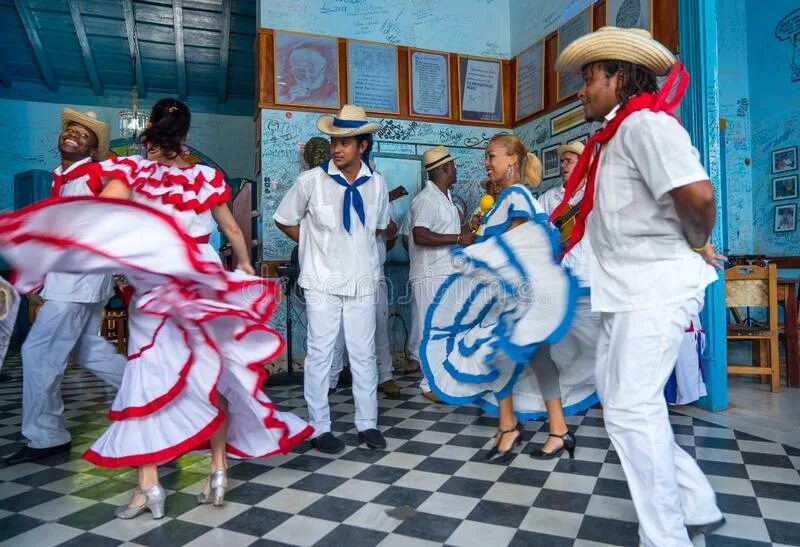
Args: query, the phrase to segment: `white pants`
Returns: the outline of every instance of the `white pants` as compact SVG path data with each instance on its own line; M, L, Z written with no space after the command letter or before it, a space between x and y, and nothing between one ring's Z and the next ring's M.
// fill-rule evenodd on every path
M77 303L48 300L41 306L34 323L22 347L23 377L23 400L22 433L29 441L29 446L33 448L45 448L68 443L72 439L65 426L63 415L64 406L60 391L60 387L69 353L73 352L74 361L87 369L110 385L119 388L127 360L126 356L117 353L112 345L99 335L104 303Z
M437 276L433 277L420 277L411 279L412 294L411 315L411 326L409 336L408 348L409 356L413 359L419 362L420 360L419 354L423 330L428 309L433 302L439 287L447 276ZM424 393L431 391L429 380L425 377L423 368L423 377L420 383L420 390Z
M305 295L308 324L308 346L304 368L304 393L309 412L309 421L315 430L314 437L330 431L331 427L328 393L335 346L340 330L344 332L345 346L348 353L353 383L352 388L355 406L355 424L358 431L376 428L378 408L377 401L377 390L378 378L375 345L376 311L376 294L360 297L350 297L326 294L315 290L306 290Z
M621 461L640 524L639 531L641 544L647 546L691 546L685 526L708 523L721 519L722 515L716 504L715 495L708 481L692 457L676 444L670 424L663 389L674 367L686 325L701 308L703 300L701 296L678 304L640 311L602 314L597 350L596 382L598 394L603 406L605 426Z
M378 288L376 307L376 322L375 341L378 376L378 383L381 384L393 379L393 365L389 339L388 322L388 294L386 282L380 282ZM330 389L334 389L338 385L339 376L344 366L345 356L345 343L344 330L340 329L339 335L336 341L330 376Z

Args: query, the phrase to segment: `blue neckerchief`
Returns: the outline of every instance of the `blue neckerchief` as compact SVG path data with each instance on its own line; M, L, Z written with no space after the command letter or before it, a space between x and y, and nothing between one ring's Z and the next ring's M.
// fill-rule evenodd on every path
M329 161L321 165L325 172L337 183L345 188L343 207L343 224L345 229L349 234L351 226L350 212L351 204L362 224L365 225L365 212L363 199L358 189L358 187L366 183L372 177L373 173L372 169L367 165L370 174L359 177L351 185L341 174L334 174L330 172L331 159Z

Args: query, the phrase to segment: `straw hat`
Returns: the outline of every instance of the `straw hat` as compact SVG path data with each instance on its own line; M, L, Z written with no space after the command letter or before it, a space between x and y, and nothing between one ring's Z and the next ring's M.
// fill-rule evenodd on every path
M564 153L570 152L579 156L584 152L585 145L579 141L574 141L569 143L559 146L557 150L557 154L560 160Z
M365 110L358 106L346 104L342 108L339 113L335 116L328 115L322 116L317 120L317 128L322 132L330 136L339 137L348 137L366 134L370 134L378 132L381 128L380 124L368 121Z
M92 156L95 161L101 161L107 158L109 151L109 136L110 132L108 124L98 119L96 113L92 111L81 113L66 107L62 109L62 131L66 129L67 125L74 122L84 126L93 132L97 138L98 143L96 153Z
M612 60L625 61L641 65L659 75L666 75L676 62L675 56L664 46L653 38L646 30L635 28L622 28L610 26L605 26L570 43L559 56L555 65L556 70L560 72L580 72L587 64L599 61Z
M440 145L426 151L423 155L423 171L428 172L444 164L455 160L455 159L444 146Z

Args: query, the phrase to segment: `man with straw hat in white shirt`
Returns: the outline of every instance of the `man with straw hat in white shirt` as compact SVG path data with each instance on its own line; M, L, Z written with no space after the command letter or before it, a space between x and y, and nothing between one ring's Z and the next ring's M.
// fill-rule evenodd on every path
M583 73L584 84L578 94L587 119L604 124L591 138L566 186L561 204L552 212L551 219L563 214L586 177L585 191L565 253L579 241L586 229L594 255L590 263L592 310L602 315L597 350L596 383L608 434L620 458L640 523L639 533L642 546L691 545L690 535L713 531L724 523L712 488L693 458L676 444L670 424L663 389L675 363L685 327L702 307L705 287L718 279L714 269L723 259L709 242L716 212L713 188L686 131L672 115L688 85L688 74L672 53L643 30L604 27L569 44L556 60L557 71ZM670 74L659 91L657 77Z
M23 377L23 400L22 433L30 442L17 452L4 458L5 465L33 461L71 451L71 438L65 426L60 388L68 355L72 352L75 361L115 388L120 387L126 357L115 352L113 346L99 335L104 306L113 292L111 276L94 274L86 275L53 272L47 275L41 296L44 302L22 347ZM62 163L54 170L51 197L98 195L102 188L99 178L90 169L91 160L105 160L109 150L109 125L97 119L94 112L81 113L65 107L62 111L62 131L57 141Z
M351 369L355 410L355 422L360 441L372 448L386 448L386 442L377 427L377 393L378 377L375 346L376 302L381 274L381 265L375 235L387 228L389 221L388 194L383 177L370 168L369 159L373 135L382 126L368 121L363 108L346 104L336 116L321 116L317 123L318 129L331 137L331 160L301 174L281 202L274 216L277 226L299 245L300 276L297 283L304 289L308 322L308 348L304 369L304 392L311 424L315 429L312 445L324 453L338 453L344 449L344 443L332 434L328 396L329 378L336 340L342 327Z
M455 245L468 245L474 242L475 236L468 227L462 229L458 210L452 200L450 189L456 182L456 172L455 159L444 146L437 146L423 153L423 170L429 175L425 187L414 197L408 214L410 274L409 279L412 290L412 309L410 341L411 358L419 361L419 345L427 311L440 284L455 270L450 250ZM434 402L439 401L431 391L427 378L423 378L420 387L424 396Z

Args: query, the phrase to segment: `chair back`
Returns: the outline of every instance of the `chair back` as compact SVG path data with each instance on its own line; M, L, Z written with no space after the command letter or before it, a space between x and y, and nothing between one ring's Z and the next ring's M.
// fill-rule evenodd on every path
M725 304L726 308L739 307L764 307L768 309L769 330L776 330L778 326L777 315L777 268L775 264L768 264L766 268L753 265L737 265L727 269L725 273Z

